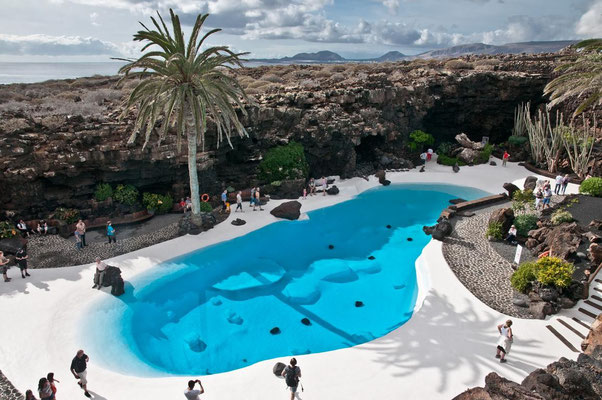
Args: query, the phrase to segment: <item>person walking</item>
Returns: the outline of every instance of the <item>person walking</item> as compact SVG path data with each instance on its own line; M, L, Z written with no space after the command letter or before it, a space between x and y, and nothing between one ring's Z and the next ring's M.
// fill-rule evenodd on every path
M535 209L538 210L542 204L543 198L544 197L543 192L541 188L538 188L536 193L535 194Z
M502 166L505 167L507 166L507 162L509 159L509 154L505 149L504 151L502 161Z
M548 187L544 190L544 194L542 210L543 209L552 207L550 205L552 194L552 192L550 186L546 186Z
M314 178L310 178L309 185L310 192L309 190L310 197L316 194L316 187Z
M227 208L227 190L224 190L221 195L222 207L222 211L221 209L220 213L226 212Z
M55 396L53 392L50 384L47 378L43 377L44 378L40 378L38 386L38 391L40 398L40 400L54 400Z
M37 399L34 395L32 390L27 390L25 394L25 400L37 400Z
M254 187L252 187L250 193L251 193L250 200L250 207L254 207L255 203L255 196L256 188Z
M244 212L242 206L242 192L240 191L239 190L236 196L236 200L237 206L235 210L236 213L239 209L241 211L239 212Z
M75 241L76 247L76 249L81 250L83 249L82 242L80 234L80 232L76 229L74 232Z
M422 152L420 155L420 159L423 161L424 165L425 166L426 166L427 158L427 154L426 152Z
M108 243L111 244L111 242L116 243L116 232L112 225L111 221L108 221L107 224L107 232L106 232L108 239Z
M188 382L188 386L184 393L185 397L189 400L200 400L200 395L204 393L204 389L200 380L198 379L196 380L189 380ZM194 389L194 387L197 382L199 385L200 389Z
M512 320L508 320L503 324L497 326L500 335L497 342L497 351L495 357L500 359L500 363L504 363L507 361L505 357L510 351L513 341L513 333L511 328L512 324Z
M563 178L562 183L561 194L564 195L565 195L566 190L568 185L570 181L569 175L568 174L564 174L566 175Z
M75 358L73 358L70 369L75 378L78 379L78 384L84 391L84 395L89 398L91 397L90 393L87 390L87 362L89 362L89 358L81 349L77 351Z
M76 225L76 228L79 233L82 243L82 247L83 247L87 246L85 236L86 230L86 226L82 219L80 219Z
M15 259L19 268L21 272L22 278L29 277L30 275L28 272L28 266L27 264L28 256L26 252L26 245L22 246L17 252L15 256Z
M52 391L56 399L57 388L56 387L56 383L60 383L61 382L54 378L54 374L53 372L49 372L47 375L47 379L50 384Z
M102 262L100 257L96 257L95 261L96 265L96 269L93 280L94 284L93 289L96 288L100 290L102 287L103 282L106 271L107 265L103 262Z
M9 267L8 266L9 261L5 256L4 258L4 254L1 250L0 253L0 272L1 272L3 276L4 282L10 282L12 278L8 278L7 273Z
M253 205L253 209L255 212L255 207L258 206L260 211L264 209L261 206L261 202L260 198L261 196L259 187L257 187L255 193L255 201Z
M283 376L288 387L291 392L291 400L294 400L295 395L298 387L301 376L301 371L297 364L297 360L293 357L290 361L289 365L283 370L281 376Z
M554 194L559 195L561 190L563 180L563 176L560 174L558 174L555 179L555 185Z

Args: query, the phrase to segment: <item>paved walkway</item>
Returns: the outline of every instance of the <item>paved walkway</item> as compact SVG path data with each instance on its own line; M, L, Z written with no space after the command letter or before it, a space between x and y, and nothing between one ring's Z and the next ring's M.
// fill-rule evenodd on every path
M0 370L0 400L24 400L24 395L20 393L4 375Z

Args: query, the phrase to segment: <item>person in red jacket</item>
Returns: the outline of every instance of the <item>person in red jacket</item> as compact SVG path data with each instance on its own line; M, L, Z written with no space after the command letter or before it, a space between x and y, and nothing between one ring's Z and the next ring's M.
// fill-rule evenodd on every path
M503 156L502 162L502 166L506 166L506 164L508 160L510 155L509 154L505 149Z

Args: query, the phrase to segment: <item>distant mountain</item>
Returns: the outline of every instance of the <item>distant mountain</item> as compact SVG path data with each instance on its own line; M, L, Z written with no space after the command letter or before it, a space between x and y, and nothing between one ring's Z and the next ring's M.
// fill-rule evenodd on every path
M310 62L342 62L346 60L338 54L330 51L320 51L316 53L299 53L291 57L284 57L279 60L285 62L289 61Z
M515 54L526 53L533 54L551 52L556 52L570 45L577 43L577 41L542 41L540 42L533 42L511 43L500 45L489 45L482 43L477 43L454 46L448 48L435 50L419 54L411 58L446 58L457 57L467 55L485 55L508 54Z
M386 62L399 61L407 58L407 56L397 51L391 51L377 58L371 59L367 61L382 62Z

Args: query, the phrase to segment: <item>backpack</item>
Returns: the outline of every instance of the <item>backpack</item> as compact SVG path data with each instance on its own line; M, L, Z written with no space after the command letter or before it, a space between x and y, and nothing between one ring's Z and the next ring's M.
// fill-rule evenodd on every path
M299 381L298 372L299 370L297 366L293 367L287 366L286 368L285 381L288 387L297 387Z

